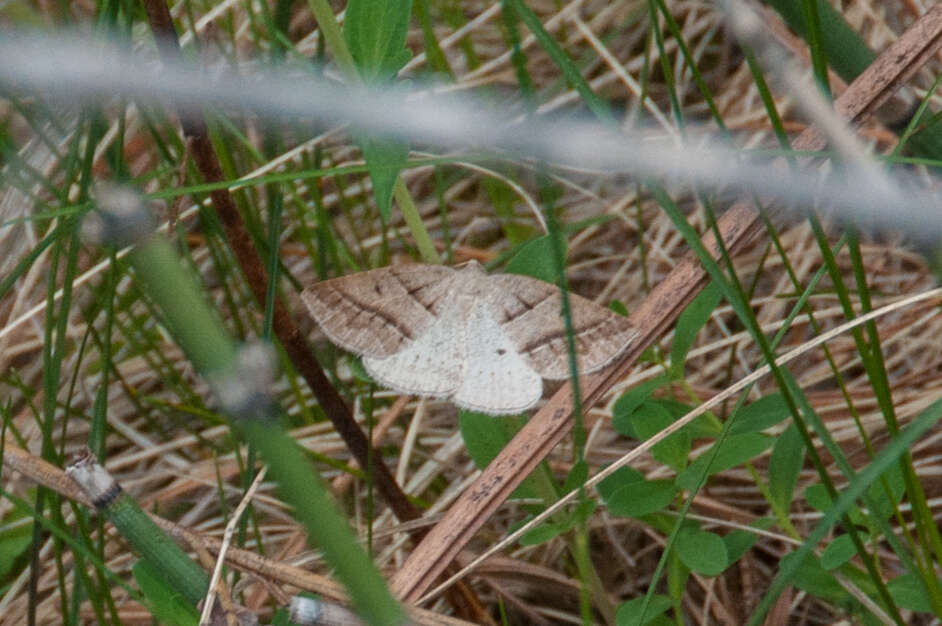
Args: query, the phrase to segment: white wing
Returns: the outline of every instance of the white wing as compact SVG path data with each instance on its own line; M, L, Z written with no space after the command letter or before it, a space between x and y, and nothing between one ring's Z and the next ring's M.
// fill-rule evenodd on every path
M454 395L454 401L458 406L491 414L509 414L522 412L534 406L542 396L542 381L539 375L522 359L515 346L501 328L487 302L478 300L471 310L467 325L467 351L464 376L460 387Z
M458 299L450 298L442 306L436 319L416 337L397 352L384 358L364 357L363 362L367 370L376 381L401 393L447 397L456 391L465 375L465 365L468 350L467 313L462 310Z

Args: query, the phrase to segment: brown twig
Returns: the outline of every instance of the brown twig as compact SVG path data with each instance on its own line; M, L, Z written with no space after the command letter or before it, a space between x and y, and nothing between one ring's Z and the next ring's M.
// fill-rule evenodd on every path
M416 602L494 512L572 427L571 385L566 384L531 419L463 494L413 552L391 582L395 594L406 602ZM942 5L935 5L851 84L835 103L835 110L854 125L860 124L871 115L937 51L942 40ZM658 285L630 318L641 331L641 337L617 363L603 371L580 381L585 407L591 406L615 383L626 376L644 349L658 339L707 282L707 274L693 254L689 252L663 282ZM728 254L734 254L751 242L761 230L760 213L751 201L735 203L718 221L718 228ZM813 129L807 129L793 144L794 150L821 150L825 140ZM704 247L717 259L719 250L712 232L703 237Z

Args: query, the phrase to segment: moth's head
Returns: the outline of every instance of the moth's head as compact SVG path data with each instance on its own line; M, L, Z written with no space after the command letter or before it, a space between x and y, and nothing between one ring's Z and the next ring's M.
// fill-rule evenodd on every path
M475 259L472 259L455 266L455 269L464 272L480 274L485 274L486 272L483 266Z

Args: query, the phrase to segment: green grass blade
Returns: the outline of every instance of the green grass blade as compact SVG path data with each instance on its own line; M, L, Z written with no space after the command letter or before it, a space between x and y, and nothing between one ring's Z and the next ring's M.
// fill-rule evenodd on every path
M615 119L608 104L593 92L591 88L569 56L562 49L545 29L539 18L524 4L523 0L505 0L531 32L562 73L566 80L578 93L589 109L601 122L614 123Z

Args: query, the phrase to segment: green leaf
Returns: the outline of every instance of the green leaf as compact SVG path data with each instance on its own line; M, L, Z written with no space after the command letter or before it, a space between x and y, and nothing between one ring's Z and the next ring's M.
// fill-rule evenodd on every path
M804 493L805 501L813 508L823 513L828 513L834 505L834 501L831 498L826 487L823 484L817 483L807 487ZM848 516L852 523L857 524L865 525L867 522L859 508L853 506L848 512Z
M789 417L790 412L782 396L776 393L763 397L733 413L729 419L730 424L729 429L729 434L738 434L748 432L758 432L775 425Z
M642 480L625 484L618 488L613 490L608 497L604 499L609 510L612 515L624 517L642 517L666 508L673 500L678 491L671 480L660 480L650 481Z
M344 23L344 36L349 50L359 71L361 79L367 83L381 82L394 76L411 57L411 53L405 45L411 11L412 0L349 0L346 7Z
M654 402L646 402L632 414L631 419L632 428L640 439L646 440L674 423L675 419L662 404ZM651 453L654 458L666 464L676 472L680 473L686 465L691 446L691 438L686 429L681 429L666 438L651 448Z
M826 487L822 484L813 484L806 488L804 495L806 500L810 506L823 513L827 513L832 509L834 502L831 498ZM847 514L852 523L860 525L867 525L868 521L858 507L854 506L848 510Z
M411 0L349 0L345 13L344 36L361 78L366 84L381 84L392 79L398 71L411 57L411 53L405 45L411 10ZM353 132L353 138L363 153L373 186L378 209L384 221L390 220L393 188L400 172L407 162L409 147L407 143L388 138L376 137L360 132Z
M554 258L555 253L553 243L548 234L523 244L505 266L504 271L508 273L529 276L553 284L557 284L559 277ZM567 243L565 238L557 233L565 259Z
M510 440L501 420L483 413L461 410L459 414L459 428L468 453L479 469L483 469L494 459Z
M803 561L794 575L792 581L796 587L816 597L825 599L829 601L844 604L849 599L849 595L831 574L821 566L817 558L813 555L808 555ZM794 551L784 556L779 565L780 569L798 556Z
M430 67L436 72L442 74L445 79L453 80L454 76L445 54L442 50L436 37L430 15L428 0L416 0L413 6L416 18L419 23L423 33L423 40L424 48Z
M809 506L820 512L830 509L833 504L833 500L824 485L819 483L815 483L807 487L804 492L804 497Z
M563 493L568 493L585 484L588 478L589 471L589 467L586 461L581 460L574 464L564 482L563 489Z
M687 354L694 342L697 335L707 322L719 303L722 295L720 289L712 282L701 291L685 309L678 318L675 333L671 345L671 357L670 375L676 379L682 378Z
M486 414L462 410L459 413L459 429L468 453L479 469L485 468L507 444L516 432L522 427L523 421L518 417L503 417L498 419ZM514 492L513 497L522 498L538 498L539 491L533 485L532 478L528 477Z
M373 187L373 191L382 220L386 223L390 221L394 187L400 172L408 162L409 144L388 139L370 137L362 133L354 132L353 136L355 141L362 151Z
M693 571L708 576L716 576L725 570L729 564L729 558L726 546L722 538L717 534L690 527L681 530L678 534L675 546L679 559Z
M691 410L691 406L672 398L651 398L653 390L669 383L669 379L664 375L638 385L621 396L616 402L613 413L613 429L626 436L638 439L647 438L640 436L634 424L637 414L649 411L650 407L656 407L656 411L665 411L671 418L672 422L687 414ZM721 431L717 421L709 415L705 414L696 418L682 429L690 438L716 437Z
M578 523L585 523L594 513L598 507L598 504L596 500L590 498L586 498L577 504L572 513L572 519Z
M716 444L696 459L677 477L676 482L679 487L686 489L696 489L703 476L709 476L739 465L755 457L772 445L774 438L756 433L746 433L739 435L731 435L726 437L714 455L713 451Z
M723 540L726 545L729 561L733 563L740 559L758 540L758 535L754 532L746 530L735 530L723 536ZM754 528L766 530L776 525L776 519L769 517L756 519L748 525Z
M581 502L572 510L557 516L557 519L544 522L535 528L522 535L519 540L519 544L529 546L538 545L554 538L561 534L569 531L579 523L584 523L593 513L597 507L597 503L593 500L587 499Z
M646 597L641 597L635 598L619 605L616 614L616 622L617 626L645 626L651 623L659 616L667 612L671 608L672 603L669 597L659 594L654 594L651 598L644 613L644 620L640 621L642 617L641 612Z
M646 381L625 392L615 403L613 410L613 428L619 433L632 438L640 438L635 431L631 423L631 418L636 410L651 396L654 391L670 382L667 377L659 376L659 377Z
M729 533L722 538L725 545L729 562L734 563L756 543L758 537L755 533L744 530L736 530Z
M905 492L905 480L900 466L893 466L882 475L880 480L876 481L869 489L870 495L875 509L871 513L884 519L889 518L893 513L894 504L898 504ZM883 483L887 484L890 492L889 497Z
M770 456L768 473L770 495L780 511L788 511L794 497L794 493L804 461L805 455L804 442L796 426L792 424L777 438Z
M833 570L848 562L856 553L856 549L850 536L845 534L837 537L832 541L828 545L821 554L820 561L821 566L827 570Z
M482 181L490 203L505 235L510 245L515 248L524 244L535 236L535 230L528 225L519 221L515 211L515 206L519 199L517 194L502 180L492 177L485 177ZM517 175L511 171L510 177Z
M26 515L19 506L15 505L13 509L3 518L4 531L0 535L0 576L5 577L12 569L17 560L24 554L31 544L33 531L33 522L25 520Z
M932 610L925 583L921 577L912 572L897 576L886 585L892 597L901 608L919 612L928 613Z
M627 485L643 481L644 477L642 473L630 467L626 466L618 469L611 475L599 482L596 489L603 500L607 500L619 489Z
M824 0L815 0L822 36L821 44L829 66L847 82L851 82L873 62L876 57L859 34L847 23L842 15ZM766 0L767 3L778 11L790 27L802 37L806 37L807 29L800 3L793 0Z
M618 314L626 317L629 315L629 311L623 302L619 300L612 300L609 304L609 309Z
M351 372L354 378L359 381L372 384L376 384L365 368L360 357L350 358Z
M290 618L290 613L285 607L281 607L274 612L270 621L271 626L295 626L295 623Z
M168 584L165 577L148 560L140 559L132 568L132 573L142 593L146 599L149 610L160 623L176 626L193 626L199 623L199 615L194 607L190 604Z
M533 546L541 544L551 540L568 530L564 525L547 521L539 525L522 535L518 540L520 545L527 546Z

